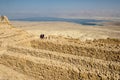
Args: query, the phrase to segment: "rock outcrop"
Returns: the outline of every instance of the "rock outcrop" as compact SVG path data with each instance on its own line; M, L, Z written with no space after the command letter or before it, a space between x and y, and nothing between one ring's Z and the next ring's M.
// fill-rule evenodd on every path
M0 24L10 24L10 22L7 17L8 16L0 16Z

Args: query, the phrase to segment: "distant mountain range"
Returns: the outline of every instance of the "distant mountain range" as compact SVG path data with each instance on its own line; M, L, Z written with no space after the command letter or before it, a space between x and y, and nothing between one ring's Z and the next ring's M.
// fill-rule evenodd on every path
M32 17L30 18L17 19L13 19L11 20L24 21L57 21L70 22L76 23L84 25L97 25L96 22L102 22L107 20L103 20L89 19L72 19L62 18L48 17Z

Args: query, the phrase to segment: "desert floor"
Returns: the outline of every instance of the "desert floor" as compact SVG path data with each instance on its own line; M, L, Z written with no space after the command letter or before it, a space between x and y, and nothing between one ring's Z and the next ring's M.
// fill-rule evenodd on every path
M13 24L13 25L20 28L25 30L29 32L38 36L41 34L45 34L46 36L51 35L63 36L69 38L67 37L72 38L77 38L82 40L86 40L86 39L90 40L97 39L115 38L120 38L120 25L114 25L113 23L113 25L109 23L104 23L104 25L102 26L90 26L82 25L74 23L66 22L31 22L19 21L15 21L11 23Z
M11 21L12 25L4 23L0 23L0 80L119 80L120 78L120 27L117 23L117 25L109 23L104 23L104 26L84 26L79 24L64 22L29 22ZM45 38L41 39L39 38L40 34L45 34Z

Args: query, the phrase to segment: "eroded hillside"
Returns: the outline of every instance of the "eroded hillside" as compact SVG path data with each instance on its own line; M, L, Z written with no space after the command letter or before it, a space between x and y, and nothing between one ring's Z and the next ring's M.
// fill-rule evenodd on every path
M14 27L10 24L4 22L3 24L1 21L0 26L0 79L7 80L119 80L120 78L120 40L116 39L109 39L111 38L106 39L92 40L94 41L89 40L84 42L79 40L79 39L66 38L61 36L56 36L50 35L47 37L43 39L39 39L34 35L30 34L23 30Z

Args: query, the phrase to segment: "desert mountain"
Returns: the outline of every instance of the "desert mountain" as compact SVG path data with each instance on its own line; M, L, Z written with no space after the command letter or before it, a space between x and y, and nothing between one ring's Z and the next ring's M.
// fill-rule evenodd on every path
M12 26L7 18L7 17L3 16L1 17L0 18L0 80L119 80L120 78L119 73L120 75L120 40L116 39L104 39L89 41L85 41L83 42L78 39L68 38L67 38L60 36L48 36L47 38L41 39L21 29Z

